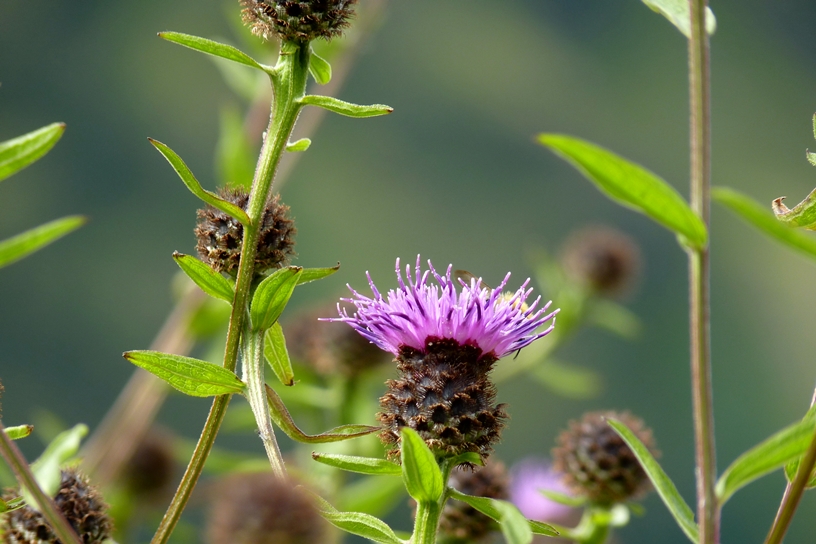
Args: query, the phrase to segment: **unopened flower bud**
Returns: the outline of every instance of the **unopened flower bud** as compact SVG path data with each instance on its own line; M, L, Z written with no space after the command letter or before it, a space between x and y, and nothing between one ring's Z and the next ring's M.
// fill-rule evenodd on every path
M553 449L554 469L564 474L564 481L574 494L586 497L596 504L607 505L624 502L641 496L651 489L650 481L635 455L613 428L607 424L607 418L614 418L625 424L655 456L659 456L654 443L651 430L645 426L642 420L626 412L592 412L584 415L580 421L571 421L568 428L558 438L558 446Z
M579 231L571 236L564 245L563 265L568 275L592 291L605 295L617 294L631 284L637 275L640 260L638 247L630 237L614 229L603 227L591 227Z
M450 500L445 503L440 522L440 532L454 542L461 542L465 543L480 542L498 527L493 520L465 503L454 500ZM509 499L509 480L507 472L503 464L497 460L482 467L469 468L461 467L452 471L450 476L449 485L459 491L468 495L503 500Z
M349 20L354 14L353 7L357 0L307 0L303 1L283 0L241 0L243 20L257 36L267 39L277 35L282 41L301 42L308 42L317 38L330 39L341 34L342 30L349 25Z
M111 519L107 515L108 506L104 503L99 493L88 482L86 478L72 469L62 470L60 487L54 499L54 503L84 544L99 544L110 538L113 527ZM0 519L0 532L7 543L22 544L57 544L61 542L41 513L29 506L25 506L9 513Z
M197 211L198 222L195 231L197 242L196 248L201 259L217 271L236 276L239 267L243 237L243 225L231 216L208 205ZM279 201L279 196L275 195L267 201L261 222L255 264L255 275L260 274L267 270L281 268L287 265L294 254L294 236L296 232L293 221L288 217L289 207ZM249 198L248 194L242 189L223 189L218 193L222 198L246 210Z

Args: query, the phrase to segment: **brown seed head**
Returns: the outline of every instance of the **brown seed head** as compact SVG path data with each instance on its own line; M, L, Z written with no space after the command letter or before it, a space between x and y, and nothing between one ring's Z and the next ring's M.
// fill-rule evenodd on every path
M172 438L168 432L154 428L147 433L124 468L123 479L129 491L135 495L149 501L161 498L171 487L175 466L171 444Z
M310 0L304 1L282 0L241 0L243 20L251 29L254 34L264 39L277 35L282 41L306 42L319 38L330 39L341 34L343 29L349 25L349 20L354 14L353 7L357 0Z
M95 488L90 485L86 478L73 469L63 470L60 487L54 499L55 504L76 532L83 544L94 544L101 543L110 537L113 527L111 519L107 515L108 508ZM54 533L42 514L28 506L10 512L0 520L0 532L9 544L57 544L61 542Z
M656 450L651 430L645 426L642 420L626 412L620 413L609 411L587 413L578 421L571 421L568 429L562 432L557 441L558 445L553 450L554 470L564 474L564 481L576 495L583 495L598 504L607 505L623 502L640 497L652 488L645 472L632 451L605 420L613 417L624 423L648 448L657 457L660 453Z
M217 495L211 506L207 532L209 544L313 544L327 542L327 525L318 512L309 493L290 481L281 481L269 473L243 474L230 475L217 485Z
M469 495L504 500L509 500L509 478L503 463L496 461L487 464L483 467L467 468L458 468L452 471L450 476L449 485L461 492ZM497 529L497 524L490 518L465 503L454 500L448 500L443 510L440 523L440 532L455 542L479 542L492 532Z
M198 222L195 231L197 242L196 248L201 259L217 271L236 276L239 267L243 233L243 225L235 219L221 211L208 205L197 211ZM294 236L296 232L293 221L288 217L289 207L279 201L279 194L268 199L262 218L255 264L256 276L270 269L280 268L287 265L294 254ZM218 191L220 197L246 210L249 198L243 189L229 188Z
M488 375L497 358L491 354L483 354L479 347L461 344L454 340L428 337L424 351L405 346L401 347L396 360L400 375L398 379L387 381L388 391L380 400L382 411L378 417L384 428L380 436L385 444L393 446L388 455L395 459L399 454L400 427L407 426L416 430L434 452L441 456L453 456L466 452L476 452L485 460L499 439L506 415L503 405L495 405L496 390Z
M620 292L633 282L638 272L640 259L638 247L630 237L614 229L603 227L591 227L574 233L564 245L562 261L566 272L584 286L600 294L609 295Z

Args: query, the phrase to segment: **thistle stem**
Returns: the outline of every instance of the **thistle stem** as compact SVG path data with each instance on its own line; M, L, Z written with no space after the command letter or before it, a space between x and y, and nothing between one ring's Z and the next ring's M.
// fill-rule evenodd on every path
M83 544L77 534L64 517L57 509L52 499L44 493L38 484L28 464L17 446L7 435L0 420L0 453L14 473L20 485L30 493L34 498L40 511L43 515L51 528L61 542L73 544Z
M410 544L436 544L437 531L441 515L442 509L439 503L433 503L425 501L418 502L413 536Z
M783 540L784 536L788 529L816 464L816 434L815 432L805 456L801 460L794 480L787 486L778 512L770 531L764 544L780 544Z
M244 225L242 249L228 331L223 367L233 372L236 367L242 332L245 327L247 308L253 279L259 229L265 205L270 193L276 170L286 146L301 108L300 100L305 94L309 63L310 47L308 43L302 44L283 42L278 63L270 74L274 92L271 117L258 161L246 211L250 219L250 225ZM165 544L173 531L201 473L225 414L232 395L222 395L215 398L206 423L178 489L150 544Z
M699 540L700 544L715 544L719 542L719 511L714 490L716 478L716 467L710 358L709 271L709 254L706 248L690 249L690 315L691 365L697 487L697 514L700 526ZM710 122L710 86L709 41L705 26L706 0L689 0L691 16L691 35L689 41L689 65L691 125L691 206L708 228L709 224L711 163Z
M286 471L280 450L276 439L273 425L271 420L265 387L263 350L264 332L253 330L247 326L244 335L244 350L242 358L243 372L243 380L247 386L246 397L255 416L260 436L269 459L273 474L282 481L286 476Z

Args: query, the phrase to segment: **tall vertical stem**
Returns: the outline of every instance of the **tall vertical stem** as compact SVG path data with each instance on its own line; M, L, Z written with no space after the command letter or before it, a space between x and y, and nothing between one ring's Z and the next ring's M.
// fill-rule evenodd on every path
M719 511L714 491L716 471L710 353L710 324L709 250L705 248L689 250L691 364L697 486L697 510L701 544L715 544L719 542ZM691 15L691 35L689 41L689 51L691 142L691 184L690 197L692 210L709 226L711 161L710 118L710 86L709 41L705 25L706 0L689 0Z
M269 126L265 136L258 161L246 211L251 223L244 226L241 256L235 287L235 293L228 331L223 365L227 370L234 371L237 364L239 350L246 321L247 307L252 285L260 224L271 189L275 173L301 108L299 100L305 95L311 45L282 42L279 62L270 75L274 90L274 98ZM201 473L225 414L232 395L222 395L215 398L206 423L178 489L150 544L165 544L170 537Z

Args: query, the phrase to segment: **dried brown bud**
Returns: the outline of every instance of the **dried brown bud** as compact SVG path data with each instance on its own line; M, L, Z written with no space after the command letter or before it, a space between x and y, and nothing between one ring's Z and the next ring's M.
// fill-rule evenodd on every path
M452 471L450 476L449 485L461 492L469 495L504 500L509 500L509 478L503 462L495 461L482 467L468 468L458 468ZM492 532L497 529L497 524L490 518L465 503L454 500L449 500L444 507L440 522L440 532L455 542L479 542Z
M195 229L197 240L196 248L201 259L217 271L236 276L239 267L243 234L243 226L240 222L223 212L208 205L197 211L198 223ZM256 275L270 269L280 268L287 265L294 254L294 236L296 232L293 221L288 217L289 207L279 201L279 195L275 195L267 201L261 223L255 265ZM219 195L224 199L246 210L249 198L247 193L242 189L221 189Z
M172 436L166 431L153 428L147 433L137 447L135 452L124 468L123 475L123 481L131 493L149 500L159 498L169 490L172 483L175 467L172 449Z
M553 449L554 470L564 474L564 481L576 495L583 495L598 504L606 505L623 502L643 496L651 487L648 477L633 452L607 422L606 418L614 418L625 424L656 457L660 454L655 448L651 430L645 426L642 420L626 412L610 412L593 412L585 414L580 421L571 421L568 428L558 438L558 446Z
M290 481L282 481L270 473L245 473L230 476L221 481L217 487L217 495L211 506L208 527L208 543L213 544L313 544L327 542L327 524L319 514L309 493L301 487L297 487Z
M400 438L400 427L407 426L416 430L434 452L443 456L453 456L466 452L476 452L485 460L492 450L493 443L497 442L506 417L503 405L495 405L495 388L488 375L497 358L491 354L483 354L480 348L470 345L460 345L456 340L428 337L424 352L408 346L401 346L396 361L400 376L397 380L388 380L388 392L379 400L382 410L378 417L384 428L380 436L386 445L396 445ZM388 455L396 458L399 454L399 447L394 446Z
M277 35L282 41L306 42L319 38L330 39L341 34L343 29L349 25L349 20L354 14L353 7L357 0L308 0L304 1L282 0L241 0L243 20L257 36L267 39Z
M596 292L606 295L618 293L630 285L637 275L640 260L638 247L630 237L614 229L603 227L590 227L572 234L564 245L562 262L567 274L579 283Z
M113 527L111 519L107 515L108 508L95 488L90 485L86 478L72 469L62 470L60 487L54 499L56 506L76 532L83 544L94 544L101 543L110 537ZM0 522L0 531L6 542L16 544L57 544L61 542L54 533L42 514L28 506L9 512Z

